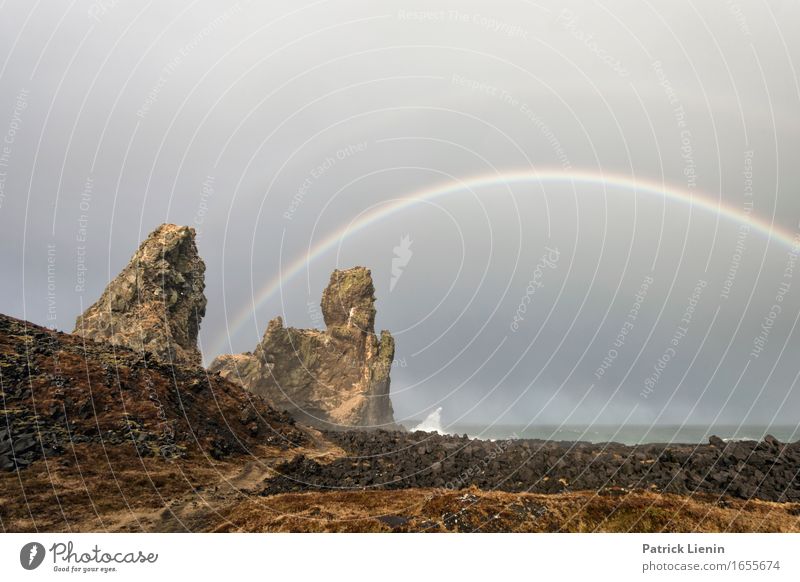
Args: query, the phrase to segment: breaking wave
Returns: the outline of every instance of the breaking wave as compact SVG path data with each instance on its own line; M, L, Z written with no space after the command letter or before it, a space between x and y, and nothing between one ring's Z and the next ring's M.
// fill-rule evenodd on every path
M439 407L434 411L418 425L411 430L418 431L435 432L442 435L446 434L442 427L441 420L441 415L442 407Z

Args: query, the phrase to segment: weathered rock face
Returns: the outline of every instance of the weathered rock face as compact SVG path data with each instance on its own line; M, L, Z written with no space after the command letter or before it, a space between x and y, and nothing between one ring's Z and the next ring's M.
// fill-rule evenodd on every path
M616 443L561 442L521 439L490 441L424 432L381 431L366 436L355 431L328 432L325 436L344 450L346 455L325 464L300 455L276 468L277 476L265 482L264 495L294 491L327 490L344 486L395 489L441 487L458 490L476 487L486 490L553 494L584 490L597 491L599 495L626 495L628 489L642 489L682 495L710 495L716 505L725 496L781 502L800 502L800 483L797 478L797 468L800 464L800 442L785 444L768 435L762 442L747 441L727 442L712 437L712 444L648 444L629 446Z
M252 392L269 398L277 407L291 411L296 417L309 423L331 427L386 427L394 424L393 411L389 395L391 366L394 356L394 341L389 331L382 331L379 338L374 331L375 308L374 288L369 270L361 267L334 272L323 294L321 306L327 330L286 328L280 316L270 322L261 342L252 353L219 356L208 369L241 384Z
M195 229L164 223L147 237L129 263L115 279L109 283L99 300L77 318L74 333L93 339L152 353L165 362L187 365L199 365L202 359L197 343L200 322L205 313L204 279L205 265L198 254L195 242Z

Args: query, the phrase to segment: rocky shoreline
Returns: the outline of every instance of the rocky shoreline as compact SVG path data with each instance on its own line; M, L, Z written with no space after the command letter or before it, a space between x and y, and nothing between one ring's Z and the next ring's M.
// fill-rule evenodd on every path
M590 490L614 495L633 489L687 495L700 493L720 496L781 502L800 502L800 443L784 444L769 436L762 442L747 441L725 442L714 436L704 445L656 444L630 446L617 443L559 442L535 440L488 441L422 432L326 432L324 436L347 452L347 456L326 464L299 455L275 468L281 475L266 482L261 495L291 492L360 489L444 488L457 490L472 487L510 492L557 493Z

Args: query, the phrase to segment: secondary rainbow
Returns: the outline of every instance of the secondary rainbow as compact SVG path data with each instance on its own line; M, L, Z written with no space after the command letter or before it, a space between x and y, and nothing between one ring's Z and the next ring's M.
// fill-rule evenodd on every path
M755 215L729 205L698 190L689 190L664 183L613 173L569 170L559 169L525 170L472 176L459 180L435 184L430 187L417 191L398 201L378 207L346 226L330 234L292 262L280 273L264 285L257 293L252 304L243 308L235 317L228 329L228 335L221 338L212 346L211 354L222 353L228 338L236 336L252 314L278 290L281 285L303 271L304 267L336 246L343 237L352 235L382 219L411 206L420 201L429 200L465 191L471 191L490 186L525 183L562 183L602 185L620 191L664 197L719 216L737 223L749 225L750 229L791 248L797 244L796 236Z

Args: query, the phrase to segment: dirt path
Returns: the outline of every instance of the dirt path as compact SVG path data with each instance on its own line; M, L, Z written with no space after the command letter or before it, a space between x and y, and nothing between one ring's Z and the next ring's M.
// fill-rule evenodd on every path
M215 476L195 489L169 500L158 508L144 508L118 511L101 517L109 531L149 531L170 532L203 531L226 521L223 515L233 507L260 494L263 482L275 475L274 467L280 463L300 454L324 464L346 455L343 450L325 439L320 432L314 429L305 429L311 440L309 446L289 451L269 449L262 451L260 456L247 461L231 462L220 466Z

